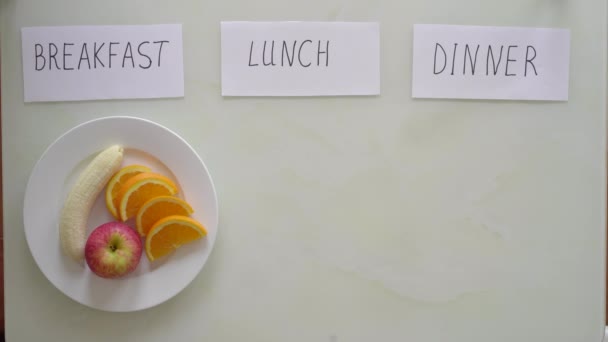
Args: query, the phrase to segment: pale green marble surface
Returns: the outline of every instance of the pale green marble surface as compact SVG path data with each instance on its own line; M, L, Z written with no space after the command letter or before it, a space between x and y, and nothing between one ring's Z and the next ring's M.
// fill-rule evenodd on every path
M0 38L2 50L2 136L4 171L4 230L7 340L12 341L261 341L359 341L466 342L599 341L603 335L604 306L606 67L606 1L528 0L500 1L364 1L314 0L297 3L277 0L239 1L136 1L0 0ZM30 170L43 151L57 136L78 123L108 115L134 115L154 120L177 132L195 147L213 175L220 203L219 237L209 262L188 289L166 303L146 311L124 314L99 312L77 304L56 290L37 268L26 245L21 213L23 194ZM220 95L219 22L223 20L310 20L377 21L381 23L382 96L362 98L223 99ZM186 95L184 99L23 104L19 27L25 26L97 24L147 24L183 22ZM412 25L416 23L557 27L572 29L570 102L564 103L422 100L410 99Z

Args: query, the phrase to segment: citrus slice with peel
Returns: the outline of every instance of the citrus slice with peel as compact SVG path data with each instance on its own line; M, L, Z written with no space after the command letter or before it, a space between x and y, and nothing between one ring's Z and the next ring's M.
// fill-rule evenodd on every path
M107 184L106 188L105 199L106 206L107 208L114 218L118 219L119 216L117 208L120 202L119 193L122 185L129 179L138 174L146 172L151 172L150 168L142 165L130 165L121 169L116 173L112 177Z
M172 196L159 196L151 199L144 203L137 213L136 218L136 227L139 234L143 237L147 235L153 225L162 218L173 215L190 216L193 212L192 208L185 200Z
M154 197L160 196L173 195L178 192L178 188L172 180L162 175L155 173L140 173L127 180L123 185L119 193L120 201L118 208L119 217L123 222L135 216L143 204Z
M171 215L160 220L153 225L146 238L145 247L146 254L150 261L153 261L169 254L182 245L195 241L202 238L208 234L203 225L189 217L178 215Z

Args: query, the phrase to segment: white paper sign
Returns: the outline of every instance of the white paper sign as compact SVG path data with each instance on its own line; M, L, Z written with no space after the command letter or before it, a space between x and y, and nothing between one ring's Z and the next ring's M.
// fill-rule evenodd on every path
M222 85L222 96L326 96L349 95L376 95L380 93L379 23L343 22L221 22Z
M170 25L122 26L76 26L54 27L30 27L22 28L22 50L24 82L24 102L55 101L69 101L105 99L184 97L182 25Z
M569 30L557 29L432 25L414 25L412 96L418 98L502 99L507 100L545 100L568 101L570 38Z

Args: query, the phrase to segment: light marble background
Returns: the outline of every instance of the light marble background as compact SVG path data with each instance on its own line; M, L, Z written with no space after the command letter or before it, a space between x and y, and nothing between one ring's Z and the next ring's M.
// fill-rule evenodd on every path
M593 0L429 1L316 0L296 2L274 0L240 1L136 1L0 0L0 38L2 50L2 136L4 171L4 231L7 340L12 341L314 341L517 342L534 341L601 341L604 316L606 32L606 2ZM135 115L154 120L177 132L195 147L213 175L220 203L219 236L212 256L200 275L182 293L158 307L135 313L119 314L96 311L77 304L56 290L39 271L26 245L21 214L24 188L34 163L52 141L75 124L108 115ZM149 24L183 23L186 95L184 99L23 104L19 27L25 26L99 24ZM382 96L356 98L249 98L223 99L220 95L219 21L223 20L306 20L379 21L381 25ZM418 100L410 99L412 27L414 23L555 27L572 29L570 101L566 103L483 101Z

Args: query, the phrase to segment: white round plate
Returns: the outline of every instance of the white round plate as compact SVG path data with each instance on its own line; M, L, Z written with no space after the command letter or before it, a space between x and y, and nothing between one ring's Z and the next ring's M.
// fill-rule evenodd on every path
M211 178L202 160L188 143L167 128L147 120L131 117L108 117L87 122L72 129L57 139L45 152L34 167L26 188L24 203L24 222L26 237L30 250L38 266L51 283L67 296L82 304L101 310L121 312L134 311L151 307L170 299L186 287L202 269L212 250L217 233L218 215L217 198ZM58 219L65 199L76 179L86 165L98 152L114 144L125 146L123 166L136 163L145 165L173 179L179 187L181 196L189 202L195 211L192 217L202 223L208 231L208 235L203 239L183 246L169 256L151 263L143 253L140 264L134 272L121 279L103 279L93 274L84 263L79 264L63 254L59 243ZM87 235L100 224L114 220L106 209L102 191L89 217Z

